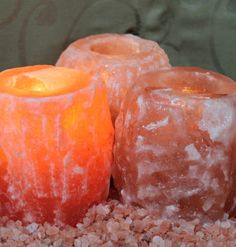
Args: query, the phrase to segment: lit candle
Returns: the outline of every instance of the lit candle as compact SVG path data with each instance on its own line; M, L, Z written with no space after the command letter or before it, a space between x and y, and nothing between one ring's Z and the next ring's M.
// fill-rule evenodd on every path
M236 140L236 85L234 81L220 74L197 68L184 68L179 67L148 74L139 79L139 86L133 87L128 93L116 122L114 156L114 163L113 175L116 186L119 190L124 201L145 207L151 210L160 210L166 217L202 218L216 219L222 217L227 198L232 185L232 172L236 162L233 147Z
M104 86L99 77L76 70L51 66L33 66L7 70L0 73L0 196L1 200L0 209L0 214L8 216L13 219L19 219L25 222L62 222L74 225L82 218L89 206L106 199L108 194L112 155L113 129Z
M111 111L113 121L114 121L119 111L121 102L130 86L135 82L136 77L148 72L170 67L167 55L165 53L156 42L143 39L133 35L109 34L100 34L91 36L78 40L73 43L63 52L58 60L56 65L59 66L69 67L91 71L92 70L99 71L105 81L108 94L108 99Z

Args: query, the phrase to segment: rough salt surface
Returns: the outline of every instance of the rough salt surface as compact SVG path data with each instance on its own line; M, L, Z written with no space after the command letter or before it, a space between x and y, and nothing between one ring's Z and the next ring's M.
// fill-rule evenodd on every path
M91 71L97 71L102 75L106 85L108 94L108 99L110 104L113 120L115 119L119 111L121 102L126 94L127 90L135 81L138 76L148 72L170 67L168 58L163 49L160 48L158 44L152 41L143 39L134 35L106 34L99 34L80 39L71 44L61 55L56 64L58 66L68 67Z
M193 219L198 217L202 220L209 219L220 219L224 214L226 205L232 186L233 179L232 174L235 162L234 152L233 148L236 141L236 113L235 109L236 101L236 94L232 95L223 94L219 95L204 95L205 91L214 89L204 88L205 81L201 79L203 85L199 86L203 93L199 92L192 93L190 88L184 89L191 92L184 92L183 87L177 90L174 86L168 89L156 82L151 78L141 85L132 88L128 93L116 122L114 154L114 161L113 174L115 185L118 189L124 202L142 206L152 211L159 210L167 217L174 218L182 217L186 219ZM236 84L227 93L231 93L232 89L236 90ZM217 80L213 82L217 91ZM182 79L177 76L176 83ZM165 71L156 73L164 75ZM173 79L167 76L166 81ZM196 80L194 87L198 83ZM226 82L226 90L228 85Z
M76 227L51 225L47 223L37 225L34 223L24 227L20 221L12 221L5 217L0 217L0 247L24 246L31 247L44 247L48 246L55 247L71 246L78 247L100 246L101 247L125 246L130 247L154 247L161 246L165 247L202 246L226 246L231 247L236 246L236 221L225 218L221 221L200 223L199 219L188 221L180 219L180 220L171 221L160 217L159 213L151 214L146 210L136 207L124 205L115 200L111 200L107 202L90 208L82 223L78 223Z
M86 86L80 89L80 86L72 92L50 97L22 97L9 93L0 93L0 112L1 117L0 126L0 216L7 215L12 219L20 219L27 223L48 221L52 223L61 222L74 225L79 216L82 218L87 210L92 204L100 202L106 199L108 195L112 160L113 129L104 86L101 80L96 76L85 81ZM72 72L68 69L56 67L44 70L44 76L48 79L44 81L46 86L48 80L55 77L59 80L65 80L70 85L71 81L66 78L77 81L85 78L77 71ZM9 81L13 80L11 76L7 77L6 74L14 74L14 69L0 73L0 80L4 85L4 80ZM15 69L22 71L14 76L18 79L25 78L25 70L32 67ZM41 67L36 66L34 73L43 73ZM22 85L27 88L28 84L27 79ZM41 77L34 79L40 81ZM29 86L34 83L30 81Z

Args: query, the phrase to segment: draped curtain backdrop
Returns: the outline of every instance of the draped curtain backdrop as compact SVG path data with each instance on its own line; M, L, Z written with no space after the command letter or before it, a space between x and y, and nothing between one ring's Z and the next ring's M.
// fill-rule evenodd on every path
M169 56L172 65L184 65L197 66L217 71L236 79L236 0L113 0L0 0L0 70L13 67L36 64L54 64L62 50L75 40L88 35L108 32L125 33L132 33L148 39L157 41Z

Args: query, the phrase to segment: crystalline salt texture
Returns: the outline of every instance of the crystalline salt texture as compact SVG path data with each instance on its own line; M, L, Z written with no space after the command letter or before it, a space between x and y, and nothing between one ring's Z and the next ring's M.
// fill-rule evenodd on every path
M73 225L82 220L86 212L90 206L107 198L109 187L112 159L113 129L105 88L98 76L92 76L72 69L37 65L7 70L0 73L0 203L0 216L5 215L11 219L21 220L25 223L39 222L53 222L57 224L65 223ZM56 230L52 228L49 232L54 234Z
M233 148L236 138L236 112L235 108L236 98L236 84L230 79L216 73L194 68L174 68L149 74L141 78L137 85L128 91L127 96L122 105L121 111L116 122L116 132L114 152L114 161L113 174L115 185L118 189L123 191L121 195L123 201L144 207L151 210L159 209L168 217L176 217L193 218L197 217L215 219L222 217L224 213L224 207L232 186L232 174L236 160L233 156ZM145 106L145 112L140 102L140 98Z
M110 104L113 121L116 117L120 108L120 104L128 89L134 82L138 76L148 72L170 67L167 55L165 53L156 42L146 40L130 34L125 35L119 34L99 34L80 39L69 45L69 46L61 55L56 64L58 66L68 67L85 70L99 72L102 76L105 82L107 88L109 104Z

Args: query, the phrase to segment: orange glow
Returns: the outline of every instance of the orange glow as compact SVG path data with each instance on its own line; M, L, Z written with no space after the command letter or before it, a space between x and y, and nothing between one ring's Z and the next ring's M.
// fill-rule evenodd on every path
M80 89L88 85L89 75L82 72L65 68L60 67L46 66L41 66L37 69L38 66L31 66L30 69L26 68L21 71L18 69L14 69L16 72L16 74L11 73L7 70L1 73L0 78L1 82L0 87L0 91L20 96L35 97L43 97L64 94L74 90L75 88Z
M100 79L95 79L92 75L71 69L49 66L32 66L8 70L0 73L0 113L1 117L0 124L0 197L1 201L0 214L8 216L13 219L19 219L25 222L62 222L73 225L82 219L89 206L106 199L108 194L110 173L112 157L113 129L105 89Z

